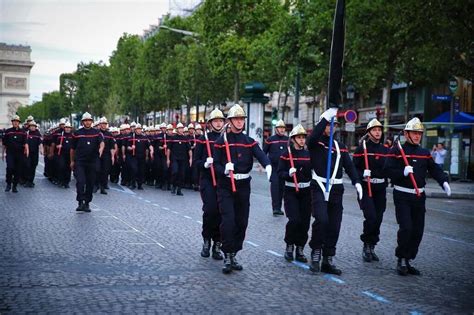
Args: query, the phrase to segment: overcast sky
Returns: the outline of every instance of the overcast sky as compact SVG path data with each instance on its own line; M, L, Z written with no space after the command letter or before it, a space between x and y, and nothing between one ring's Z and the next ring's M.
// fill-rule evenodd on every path
M35 64L31 72L30 93L30 102L41 100L42 93L59 89L59 77L61 73L73 72L79 62L100 61L108 62L108 58L116 47L117 41L123 33L140 34L152 24L157 24L158 18L167 13L169 0L63 0L59 1L51 0L0 0L0 43L28 45L32 47L32 60Z

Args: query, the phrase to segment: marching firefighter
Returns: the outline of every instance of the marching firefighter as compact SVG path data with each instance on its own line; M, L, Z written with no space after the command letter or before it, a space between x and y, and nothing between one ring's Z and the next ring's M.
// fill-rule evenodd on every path
M155 136L153 141L154 151L154 157L153 164L155 184L155 188L165 190L166 188L165 178L166 160L167 137L166 132L166 123L163 123L156 128L161 130L161 132Z
M99 160L100 165L100 169L98 175L98 182L101 194L107 194L106 190L108 187L109 174L111 170L112 166L115 162L115 152L116 140L108 129L108 123L106 117L101 117L99 120L99 130L103 138L104 144L104 150L102 155Z
M270 187L271 191L272 207L274 216L282 215L285 214L281 211L283 194L285 185L284 180L279 177L276 171L277 170L280 158L287 150L288 138L285 134L286 126L283 120L280 120L276 123L275 130L276 133L272 136L265 140L263 150L268 156L271 162L272 167L275 171L272 175L270 180L271 184Z
M69 188L69 184L71 179L70 156L70 151L73 140L72 128L69 122L68 122L63 125L62 131L54 134L52 140L50 151L51 160L53 160L56 164L55 172L56 182L60 187Z
M310 269L313 273L321 271L327 273L339 275L343 272L334 265L333 258L336 253L336 246L338 239L341 225L343 209L343 197L344 189L342 175L343 168L352 181L356 188L359 200L363 193L357 172L351 160L347 149L345 145L335 140L330 144L331 132L330 120L336 119L337 112L337 108L331 108L322 114L319 122L314 128L307 140L307 144L311 159L312 169L312 213L314 220L312 227L311 239L309 243L311 250L311 260ZM328 186L328 191L326 191L328 160L328 150L332 150L329 171L330 176ZM320 263L322 254L324 260Z
M130 173L130 182L129 186L131 190L137 188L142 191L145 178L145 169L148 152L153 156L153 147L147 137L142 132L142 127L139 123L135 125L134 131L122 142L122 154Z
M114 128L111 130L112 138L113 136L115 142L114 149L114 153L113 158L114 162L111 168L110 175L110 182L113 183L118 183L121 168L121 164L119 160L119 156L121 159L121 155L118 148L121 148L119 142L118 143L120 136L120 129L116 127L112 127Z
M29 123L29 129L27 132L27 141L29 150L29 154L27 162L27 166L25 174L25 187L33 188L35 186L34 181L36 170L37 164L38 166L39 153L41 149L42 143L42 136L37 127L37 123L32 119Z
M4 192L9 192L11 189L13 193L18 193L17 187L21 173L21 168L23 165L24 157L29 158L29 149L26 132L20 127L20 117L15 114L11 120L12 124L11 128L6 129L3 138L3 145L4 147L2 155L2 160L5 160L5 152L6 154L6 181L7 185Z
M388 148L385 147L382 142L382 125L377 119L373 119L367 124L366 134L353 155L353 161L355 166L362 181L363 193L363 197L359 202L364 215L363 232L360 237L363 243L362 257L365 262L380 261L375 252L375 247L379 241L380 228L386 207L386 192L387 182L385 173L383 169L388 152Z
M202 229L203 245L201 253L201 257L210 257L211 243L212 241L212 258L219 260L223 259L221 252L221 240L219 228L221 221L221 216L219 211L216 188L217 188L216 176L213 161L214 144L219 136L224 124L224 114L217 108L211 112L207 122L209 131L196 140L196 145L193 164L195 167L200 169L200 178L199 185L200 193L203 204L202 208L203 212Z
M182 190L184 183L185 173L192 161L192 153L190 145L187 136L184 135L184 125L181 123L177 123L177 133L169 142L167 150L167 165L171 167L171 171L173 187L171 193L179 196L183 196Z
M98 160L102 154L104 149L104 144L102 136L98 130L92 128L92 124L93 120L91 115L87 112L82 115L81 122L84 127L77 130L73 133L72 143L70 151L70 166L74 173L76 180L77 198L78 204L77 211L91 212L89 204L92 200L93 190L97 172Z
M306 263L307 259L304 253L304 247L308 239L308 233L311 217L311 165L309 151L305 149L305 145L307 133L301 124L297 124L290 133L291 144L288 144L288 149L280 158L278 169L278 174L283 181L285 186L284 193L284 206L286 215L288 219L284 240L286 244L285 259L289 261L297 261Z
M410 261L415 259L424 232L425 216L426 209L425 204L426 197L424 189L427 172L435 179L444 190L449 197L451 193L451 189L448 183L448 177L439 166L434 161L429 150L421 147L420 145L424 129L422 124L418 118L412 118L406 125L403 132L406 139L405 143L401 145L399 140L396 140L384 165L384 171L391 180L394 185L393 197L395 206L395 212L397 221L399 228L397 235L397 245L395 254L398 259L397 266L397 274L404 276L408 274L416 275L420 275L420 271L411 265Z
M223 273L227 274L235 270L243 270L242 265L237 262L236 255L242 248L248 223L250 200L250 172L253 166L253 157L255 157L266 170L269 181L272 171L272 167L268 158L261 149L256 141L242 132L245 124L246 114L240 105L236 104L230 108L227 118L229 122L230 131L227 130L227 125L224 129L223 135L216 140L213 161L218 178L217 189L218 203L221 215L221 221L220 230L222 242L222 250L225 256L224 261Z

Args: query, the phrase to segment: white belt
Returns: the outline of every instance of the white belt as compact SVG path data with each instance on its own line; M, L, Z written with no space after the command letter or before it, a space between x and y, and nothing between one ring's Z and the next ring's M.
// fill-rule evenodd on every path
M298 183L298 188L306 188L310 186L310 182L300 182L302 183ZM290 187L296 187L295 184L296 183L285 181L285 186Z
M250 177L250 174L244 174L234 173L234 179L237 180L241 180L246 179ZM230 174L229 174L226 176L230 178Z
M416 190L414 189L404 187L400 186L394 185L394 189L399 191L412 194L416 194ZM418 188L418 190L421 194L422 193L424 192L424 188Z
M371 178L370 181L372 183L377 184L381 183L385 183L385 179L379 178ZM366 179L364 176L363 181L367 182L367 177Z
M318 182L322 183L326 183L326 178L318 176L313 170L312 174L312 178ZM330 182L330 184L343 184L343 179L341 178L336 178L332 179L331 177Z

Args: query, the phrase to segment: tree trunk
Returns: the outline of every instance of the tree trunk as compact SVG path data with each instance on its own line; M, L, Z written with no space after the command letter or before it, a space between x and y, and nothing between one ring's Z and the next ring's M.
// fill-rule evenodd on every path
M240 96L239 98L240 82L240 78L238 70L235 70L234 73L234 103L237 104L239 100Z
M388 133L388 129L390 113L390 96L391 92L392 80L390 77L387 81L386 87L384 89L382 102L384 107L384 132L386 136Z

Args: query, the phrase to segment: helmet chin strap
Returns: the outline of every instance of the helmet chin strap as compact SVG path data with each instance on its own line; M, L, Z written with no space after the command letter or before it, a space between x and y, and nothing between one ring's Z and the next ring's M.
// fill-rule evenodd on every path
M223 128L222 126L220 129L215 128L212 123L212 121L209 123L211 128L214 132L221 132Z

